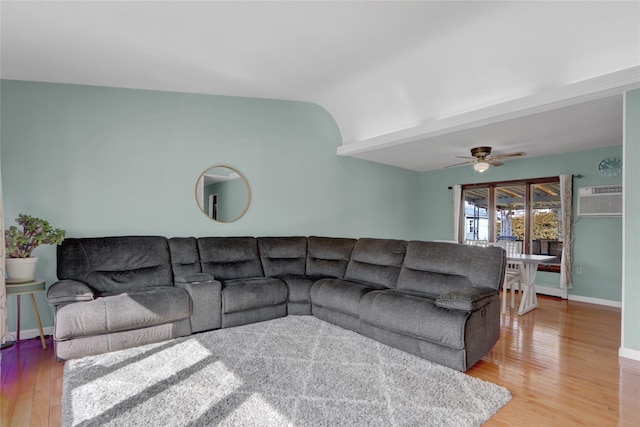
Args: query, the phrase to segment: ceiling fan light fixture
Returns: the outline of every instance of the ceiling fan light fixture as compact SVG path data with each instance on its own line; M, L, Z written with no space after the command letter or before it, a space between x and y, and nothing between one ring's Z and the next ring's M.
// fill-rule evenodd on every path
M480 173L484 172L489 168L489 164L487 162L481 161L476 162L473 167L475 171L480 172Z

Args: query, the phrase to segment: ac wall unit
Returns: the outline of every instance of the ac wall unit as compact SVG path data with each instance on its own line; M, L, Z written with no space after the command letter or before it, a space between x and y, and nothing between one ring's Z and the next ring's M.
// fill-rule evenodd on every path
M615 185L613 186L600 186L582 187L578 189L578 216L622 216L622 185Z

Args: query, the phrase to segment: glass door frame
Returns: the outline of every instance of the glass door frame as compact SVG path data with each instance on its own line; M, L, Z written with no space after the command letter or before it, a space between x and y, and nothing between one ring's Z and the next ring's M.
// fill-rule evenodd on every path
M532 187L537 184L554 183L560 183L560 176L525 179L468 184L461 185L461 192L462 220L460 221L461 227L461 236L465 236L464 206L465 202L465 191L472 189L488 189L488 204L491 208L487 209L489 225L488 236L489 241L496 241L496 228L495 224L497 207L496 204L496 189L500 187L517 186L524 186L524 220L526 225L524 228L523 253L531 253L533 225L533 213L532 208L533 204L532 197ZM547 269L553 271L559 270L554 267Z

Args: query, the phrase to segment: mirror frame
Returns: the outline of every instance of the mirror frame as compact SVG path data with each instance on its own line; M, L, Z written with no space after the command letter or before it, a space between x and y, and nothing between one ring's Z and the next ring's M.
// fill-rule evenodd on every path
M251 203L251 190L248 181L244 175L235 168L227 165L214 165L207 168L199 175L195 185L195 198L199 211L208 219L217 223L223 224L227 224L235 222L242 218L248 210ZM239 215L233 219L228 221L223 221L211 218L204 210L204 200L200 203L199 195L200 183L206 173L210 170L216 168L226 168L237 174L243 182L247 192L247 199L245 207Z

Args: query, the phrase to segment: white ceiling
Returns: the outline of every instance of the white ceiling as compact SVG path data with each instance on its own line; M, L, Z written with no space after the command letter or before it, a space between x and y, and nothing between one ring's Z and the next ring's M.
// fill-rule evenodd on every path
M434 170L455 162L454 155L467 155L470 148L481 145L494 146L494 153L524 151L533 156L622 144L622 91L640 86L640 1L538 2L506 1L375 1L228 1L79 1L0 1L1 34L0 77L12 79L308 101L321 105L334 117L344 140L337 153L416 170Z
M528 157L539 156L622 144L622 125L623 105L622 94L568 107L525 116L518 118L451 132L446 129L444 133L389 146L351 154L355 157L373 161L383 158L384 163L412 170L433 170L460 163L464 160L453 158L457 155L470 156L470 148L478 146L491 146L493 155L524 151Z

